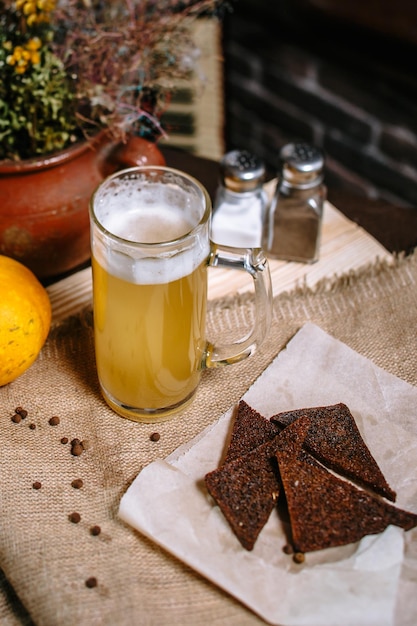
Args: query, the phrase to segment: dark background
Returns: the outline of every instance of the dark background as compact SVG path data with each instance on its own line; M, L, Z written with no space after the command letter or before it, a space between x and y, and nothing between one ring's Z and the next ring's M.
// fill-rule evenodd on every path
M224 20L225 87L225 149L246 148L264 158L271 175L276 171L279 148L290 140L306 140L323 148L326 155L326 181L334 199L338 190L407 207L417 207L417 72L415 60L417 49L417 1L409 0L235 0Z

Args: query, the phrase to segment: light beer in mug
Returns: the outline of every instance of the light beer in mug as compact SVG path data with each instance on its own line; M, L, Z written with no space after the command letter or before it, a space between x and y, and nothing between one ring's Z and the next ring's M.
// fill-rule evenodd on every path
M170 407L174 408L191 398L199 382L201 367L204 358L207 287L207 269L208 245L197 245L166 259L140 257L136 260L116 253L106 255L100 260L98 251L93 251L95 342L98 374L107 402L112 406L140 407L148 414ZM151 244L156 240L174 241L192 229L175 207L160 204L152 206L152 210L132 210L118 216L117 223L112 223L112 214L104 224L110 231L125 239L136 239Z
M268 333L272 309L271 283L267 261L261 249L237 249L218 246L210 241L211 202L208 192L197 180L177 170L161 166L138 166L115 173L104 181L92 196L90 210L96 367L103 397L116 413L137 421L155 422L169 417L187 405L197 389L202 369L235 364L253 354ZM252 277L254 286L256 318L251 332L238 340L221 345L208 342L206 337L207 273L209 264L214 267L242 269Z

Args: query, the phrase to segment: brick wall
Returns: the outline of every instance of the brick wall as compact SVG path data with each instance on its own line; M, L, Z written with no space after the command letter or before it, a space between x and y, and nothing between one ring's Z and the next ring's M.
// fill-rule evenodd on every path
M326 155L326 179L329 186L341 187L358 194L417 208L417 74L413 60L416 51L413 44L324 20L315 16L288 15L277 8L276 0L237 0L232 13L226 18L224 28L226 116L226 149L245 148L253 151L264 159L271 174L276 170L278 151L284 143L297 139L309 141L323 148Z

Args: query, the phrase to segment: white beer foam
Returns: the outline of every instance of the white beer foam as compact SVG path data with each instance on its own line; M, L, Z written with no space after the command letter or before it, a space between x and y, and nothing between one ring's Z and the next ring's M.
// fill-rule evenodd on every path
M109 213L104 222L106 229L110 232L124 239L132 242L149 243L158 243L176 240L192 230L193 224L185 219L179 209L160 205L143 208L139 208L133 205L131 208L126 209L123 215L113 213Z
M120 245L114 243L111 250L107 246L95 245L94 253L99 263L112 274L130 282L138 284L160 284L177 280L192 273L209 256L208 228L200 228L197 233L192 235L186 245L167 245L165 251L158 251L159 257L153 259L154 249L147 252L146 247L134 246L135 242L147 244L170 242L188 234L199 220L198 205L195 210L195 223L184 218L183 209L178 206L178 194L176 194L176 205L161 202L161 196L167 197L166 188L164 194L154 193L150 194L141 189L139 206L137 190L125 189L115 195L113 190L112 195L101 199L96 213L99 220L106 230L126 241L132 242L132 247L127 244L122 249ZM197 199L183 193L180 204L198 203ZM186 211L192 213L191 206Z

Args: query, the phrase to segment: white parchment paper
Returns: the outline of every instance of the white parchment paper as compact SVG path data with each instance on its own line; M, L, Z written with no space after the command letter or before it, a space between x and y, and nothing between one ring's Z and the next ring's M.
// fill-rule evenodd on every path
M285 626L399 626L405 623L417 623L417 608L409 573L417 570L415 557L404 555L404 545L412 555L417 539L416 529L407 533L395 527L389 527L381 535L365 537L360 543L307 554L305 564L297 565L281 549L286 544L285 528L275 511L262 531L252 552L245 551L234 536L219 509L207 495L203 484L204 474L218 466L231 424L232 408L213 425L164 460L158 460L142 470L121 500L119 514L121 518L242 602L269 623ZM267 418L280 411L343 402L348 405L367 444L393 489L397 490L397 505L417 513L417 389L384 371L309 322L295 336L244 396L248 403ZM401 597L401 606L396 606L401 584L404 592Z

